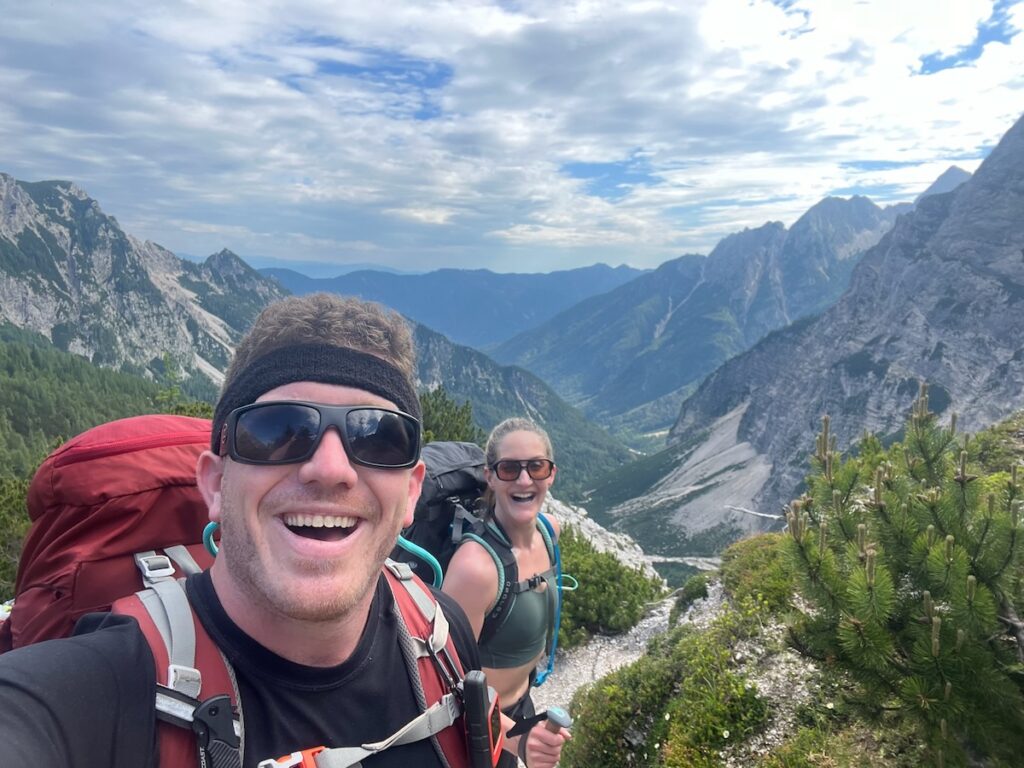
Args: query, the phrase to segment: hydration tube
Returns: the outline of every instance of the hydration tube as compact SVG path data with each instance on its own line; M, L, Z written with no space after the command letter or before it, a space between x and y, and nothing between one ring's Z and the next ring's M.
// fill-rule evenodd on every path
M563 580L560 555L560 549L551 523L544 514L539 513L538 517L544 525L551 539L555 559L556 575L556 582L558 594L555 609L555 614L552 641L548 659L547 667L537 675L533 683L534 687L540 686L547 678L553 669L560 627L560 617L563 592Z
M202 536L202 539L204 546L211 556L216 557L218 553L219 549L217 545L213 540L213 536L219 526L219 523L210 521L204 528Z
M440 565L437 559L427 550L399 535L397 542L398 545L428 564L432 569L434 576L434 581L433 586L438 589L442 586L443 578L443 573Z

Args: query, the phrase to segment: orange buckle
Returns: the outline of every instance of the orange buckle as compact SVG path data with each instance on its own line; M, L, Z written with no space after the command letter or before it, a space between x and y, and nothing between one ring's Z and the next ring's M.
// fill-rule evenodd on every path
M326 746L320 746L294 752L289 755L281 757L276 760L272 759L263 760L258 764L257 768L317 768L315 758L320 753L326 751Z

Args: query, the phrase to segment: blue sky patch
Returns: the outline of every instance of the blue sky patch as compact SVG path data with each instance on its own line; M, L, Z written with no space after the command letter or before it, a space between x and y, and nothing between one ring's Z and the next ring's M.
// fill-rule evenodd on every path
M318 49L343 51L346 55L342 60L326 55L315 58L316 70L315 76L352 78L371 85L383 91L401 94L406 98L412 93L419 93L420 106L408 115L417 120L430 120L440 116L442 111L436 100L436 93L451 82L454 72L451 66L441 61L412 57L390 50L354 45L341 38L306 33L295 36L296 43ZM305 91L309 75L286 75L279 80L294 90Z
M874 160L866 160L862 161L851 161L841 163L841 167L861 171L870 171L891 170L899 168L918 165L920 161L896 161Z
M996 0L990 18L978 25L975 41L948 56L944 56L939 53L930 54L921 58L920 74L928 75L942 70L965 65L978 59L981 55L986 44L993 42L1008 43L1018 32L1009 25L1009 9L1021 0Z
M390 86L401 85L429 90L442 88L451 81L453 72L450 66L437 62L401 56L390 52L376 51L368 53L368 63L363 65L334 60L321 60L317 64L319 74L334 75L358 78Z
M624 161L605 163L590 163L582 162L568 163L561 166L561 172L572 178L584 180L589 194L613 201L618 201L625 197L633 186L652 186L662 183L660 179L652 175L646 162L631 159Z

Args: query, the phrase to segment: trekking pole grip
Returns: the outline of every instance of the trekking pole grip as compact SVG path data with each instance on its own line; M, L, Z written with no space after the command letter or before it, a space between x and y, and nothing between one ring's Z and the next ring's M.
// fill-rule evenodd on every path
M562 728L571 729L573 724L572 719L566 710L556 706L548 708L547 713L547 718L545 722L545 727L550 731L555 733L559 732Z

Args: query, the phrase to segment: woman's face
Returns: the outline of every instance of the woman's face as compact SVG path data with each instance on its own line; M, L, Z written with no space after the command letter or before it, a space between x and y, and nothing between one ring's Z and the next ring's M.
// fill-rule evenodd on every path
M489 466L485 470L485 476L495 498L495 512L505 521L530 523L534 521L554 480L557 470L553 466L549 478L534 480L525 469L521 468L515 480L501 480ZM527 461L533 459L548 459L545 443L539 435L531 431L522 430L509 433L498 443L497 460Z

